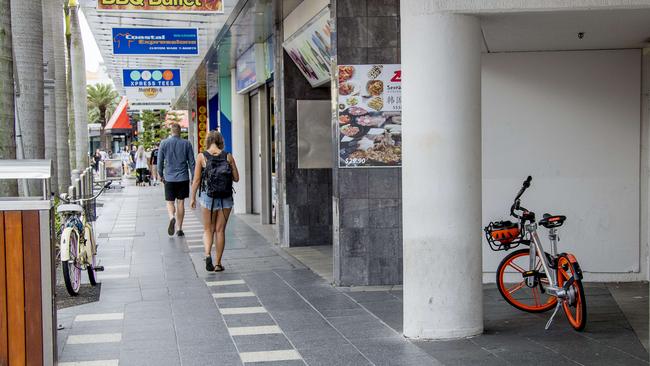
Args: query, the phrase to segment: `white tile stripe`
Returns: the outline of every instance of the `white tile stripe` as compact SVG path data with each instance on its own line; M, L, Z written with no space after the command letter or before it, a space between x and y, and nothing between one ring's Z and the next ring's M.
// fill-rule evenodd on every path
M228 328L228 330L232 336L258 335L271 334L281 334L282 332L280 328L276 325L271 326L258 326L240 327L236 327Z
M232 292L230 293L215 293L214 292L213 297L218 299L221 298L228 298L249 297L255 297L255 294L251 292Z
M121 342L121 333L105 333L103 334L94 334L72 335L68 336L66 344L85 344L108 343Z
M299 353L295 350L277 350L275 351L246 352L239 353L243 363L278 361L303 360Z
M108 279L122 279L129 278L129 274L100 274L99 277L99 279L103 280Z
M95 314L85 314L77 315L74 320L76 322L95 321L118 320L122 320L124 316L123 317L123 313L99 313Z
M204 248L204 245L188 245L188 248L193 249Z
M263 307L238 307L236 308L219 308L219 312L220 311L222 315L233 315L250 314L254 314L267 313L267 310Z
M59 362L58 365L61 366L118 366L119 364L119 360L97 360L95 361L87 361L65 362Z
M221 281L206 281L207 286L219 286L236 285L245 284L245 280L223 280Z
M130 267L130 265L104 265L104 268L107 272L107 270L124 269L129 269Z

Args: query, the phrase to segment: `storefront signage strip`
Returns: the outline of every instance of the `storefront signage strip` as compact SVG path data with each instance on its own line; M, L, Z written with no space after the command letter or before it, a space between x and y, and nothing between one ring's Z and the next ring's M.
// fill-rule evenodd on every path
M195 13L224 13L224 5L222 0L97 0L97 11L104 11L140 12L172 12Z
M180 69L123 69L123 87L176 87L181 86L181 78Z
M199 55L198 36L198 30L194 28L112 28L113 50L113 54L118 55Z

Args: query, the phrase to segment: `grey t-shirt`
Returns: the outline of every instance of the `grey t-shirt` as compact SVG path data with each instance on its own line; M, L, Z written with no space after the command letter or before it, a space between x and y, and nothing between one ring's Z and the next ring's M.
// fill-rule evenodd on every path
M174 182L190 181L190 172L194 173L195 161L192 147L189 141L182 139L177 136L171 136L161 142L159 149L157 166L159 174L164 177L165 181Z

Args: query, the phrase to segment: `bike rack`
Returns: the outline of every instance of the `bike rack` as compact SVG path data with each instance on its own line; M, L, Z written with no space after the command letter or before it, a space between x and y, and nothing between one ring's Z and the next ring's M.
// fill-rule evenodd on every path
M29 196L23 192L24 197L0 197L0 288L0 333L6 336L0 336L0 364L5 365L33 364L38 365L53 365L56 361L56 322L54 244L54 220L50 181L52 170L51 160L0 160L0 180L41 181L42 194ZM22 187L28 187L25 183Z
M72 171L72 179L73 185L68 188L68 195L73 199L83 199L92 197L94 194L94 174L92 168L88 167L80 173L77 169ZM86 217L89 222L93 222L97 220L96 207L96 200L88 201L83 204L84 210L86 210Z

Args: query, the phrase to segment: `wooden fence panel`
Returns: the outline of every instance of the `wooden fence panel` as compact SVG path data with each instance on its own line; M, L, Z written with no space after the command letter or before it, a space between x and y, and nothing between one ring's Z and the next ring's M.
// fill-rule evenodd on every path
M20 211L7 211L5 214L5 226L7 274L6 273L7 289L7 311L8 317L11 321L8 324L8 346L9 364L12 366L24 366L26 361L25 356L26 352L25 341L25 320L24 297L24 277L22 223L22 216Z
M26 366L41 366L43 363L43 344L42 311L41 272L41 256L39 211L23 211L22 215L23 225L23 239L25 294L26 336L26 348L28 351L26 355Z
M6 264L5 255L6 251L4 223L4 212L0 212L0 365L8 365L8 329L7 325L8 321L7 312L6 272Z

